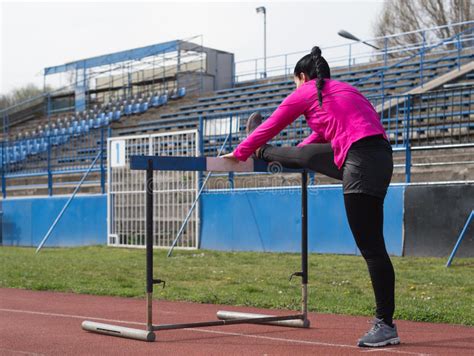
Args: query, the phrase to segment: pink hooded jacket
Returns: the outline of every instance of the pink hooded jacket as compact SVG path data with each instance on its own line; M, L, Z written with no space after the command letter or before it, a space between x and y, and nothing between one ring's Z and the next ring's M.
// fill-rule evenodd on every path
M235 157L241 161L245 161L258 148L270 140L286 127L303 114L306 119L308 125L313 131L309 136L296 146L300 147L312 143L325 143L330 142L334 152L334 160L337 167L341 169L351 144L365 137L382 134L386 138L386 134L379 117L372 105L359 91L347 83L326 79L322 92L323 100L323 106L319 106L315 79L304 83L287 97L272 114L245 139L237 147L233 152Z

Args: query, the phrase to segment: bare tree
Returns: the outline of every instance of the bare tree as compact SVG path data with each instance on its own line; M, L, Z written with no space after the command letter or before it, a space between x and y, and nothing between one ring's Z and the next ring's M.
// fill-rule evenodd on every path
M374 25L374 33L376 37L386 36L403 32L408 32L426 28L468 21L474 18L474 0L386 0L379 16ZM470 25L463 25L454 27L445 27L425 33L425 41L435 41L451 37L462 31L468 29ZM423 39L421 34L417 33L415 34L408 34L387 40L388 47L401 46L412 44L420 43ZM377 40L377 45L383 49L385 45L385 39Z
M22 102L31 98L37 97L43 93L43 89L40 88L33 84L27 84L25 86L13 89L8 93L0 95L0 110L1 110Z

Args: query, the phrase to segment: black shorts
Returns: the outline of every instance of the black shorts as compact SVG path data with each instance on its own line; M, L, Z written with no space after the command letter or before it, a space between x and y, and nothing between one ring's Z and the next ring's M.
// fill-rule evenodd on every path
M352 144L349 150L343 165L343 190L344 194L357 193L362 193L372 195L383 199L385 196L392 177L393 169L393 161L391 145L381 136L372 136L360 140Z

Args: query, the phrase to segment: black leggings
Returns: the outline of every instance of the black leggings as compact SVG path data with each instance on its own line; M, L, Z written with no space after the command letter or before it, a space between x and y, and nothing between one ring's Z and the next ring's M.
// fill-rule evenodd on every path
M384 196L377 196L365 193L344 192L344 201L347 218L356 243L367 264L376 300L376 317L391 325L394 311L394 296L395 276L393 266L386 250L383 233L383 210ZM312 144L301 147L276 147L268 145L263 146L258 156L269 162L276 161L286 168L306 168L333 178L341 180L345 177L344 170L351 170L345 164L340 171L334 163L334 154L330 144ZM393 166L390 152L389 162L370 162L376 166ZM383 184L388 186L391 175L390 169L388 179L384 178ZM351 184L344 184L345 188ZM380 157L386 157L383 153ZM372 183L369 177L368 183Z

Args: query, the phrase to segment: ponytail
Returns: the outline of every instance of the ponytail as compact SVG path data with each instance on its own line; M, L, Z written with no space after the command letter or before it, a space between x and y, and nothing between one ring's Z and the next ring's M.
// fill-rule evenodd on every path
M329 66L327 62L321 54L321 50L318 46L312 47L311 54L306 55L299 60L296 65L294 71L294 75L298 77L300 73L303 73L311 80L316 78L316 85L318 96L318 101L321 108L323 101L322 92L325 82L325 78L330 78L330 70Z

